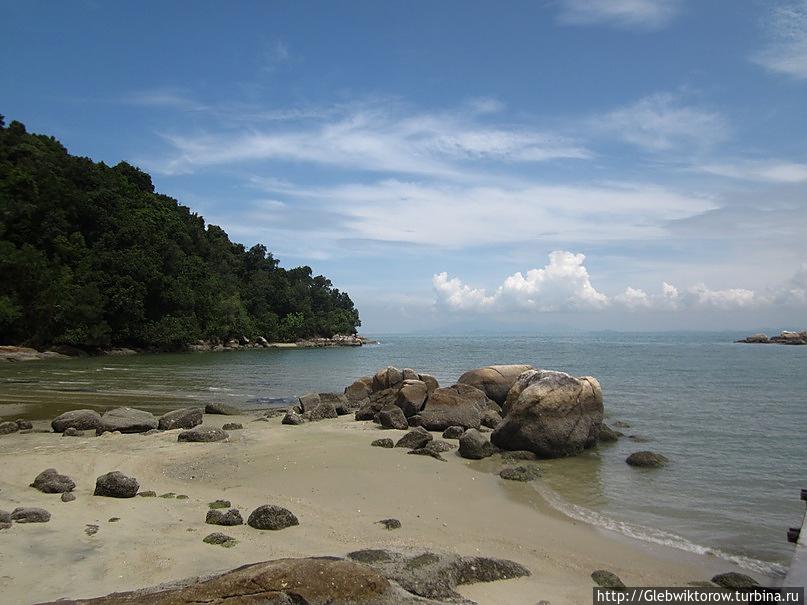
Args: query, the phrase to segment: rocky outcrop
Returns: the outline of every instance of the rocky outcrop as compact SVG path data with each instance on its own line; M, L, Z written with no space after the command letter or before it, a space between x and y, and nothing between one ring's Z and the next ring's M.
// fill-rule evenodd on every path
M204 426L201 426L180 432L177 438L178 442L204 442L202 443L222 441L229 437L228 433L221 429L213 427Z
M88 409L80 409L66 412L60 415L51 422L51 426L54 432L63 433L66 429L71 428L78 431L89 430L96 430L102 426L102 417L97 411Z
M477 430L472 428L465 431L459 440L459 455L464 458L471 459L482 459L491 456L494 452L493 446L484 435Z
M294 526L299 525L298 519L292 512L285 508L275 505L262 505L255 509L250 515L248 519L248 525L256 529L263 530L279 530Z
M503 420L492 433L491 442L502 449L531 451L542 457L551 458L574 455L596 444L603 418L603 402L601 388L598 381L592 377L576 378L562 372L538 370L524 372L512 387L505 403L505 415Z
M105 412L101 417L101 425L95 430L98 435L106 432L118 431L122 433L141 433L158 428L158 419L150 412L127 407L120 407Z
M790 331L783 331L778 335L769 338L766 334L762 333L755 334L736 341L738 343L765 344L807 345L807 330L798 332Z
M184 429L190 429L203 423L203 408L184 408L182 409L174 410L167 413L160 417L158 421L158 428L161 430Z
M139 483L134 477L128 477L119 471L113 471L97 478L94 496L101 496L119 498L131 498L136 496L139 489Z
M41 472L34 480L30 486L44 493L63 493L72 491L75 487L75 482L67 476L59 474L55 469L50 468Z
M422 426L429 430L442 431L451 426L461 426L465 428L477 428L481 426L482 415L485 410L492 409L496 410L500 407L487 397L485 393L474 387L463 384L458 384L448 387L435 389L428 398L420 414Z
M526 371L534 368L530 365L491 365L483 368L479 368L466 372L459 378L458 383L476 387L485 393L487 397L501 405L504 403L510 389L521 374Z
M626 462L630 466L650 468L658 468L666 465L669 461L665 456L651 451L639 451L631 454L627 457Z

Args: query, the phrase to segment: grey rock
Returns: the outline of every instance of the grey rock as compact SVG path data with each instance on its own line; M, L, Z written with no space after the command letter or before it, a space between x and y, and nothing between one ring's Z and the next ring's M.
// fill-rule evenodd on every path
M405 379L402 384L396 395L395 405L400 408L406 417L412 416L419 413L426 401L428 394L428 388L425 382L418 379Z
M14 433L19 431L19 428L16 422L8 421L0 422L0 435L9 434Z
M62 436L82 436L83 434L82 432L77 429L73 427L68 427L63 431Z
M502 479L515 481L526 482L534 480L540 477L542 473L538 467L532 466L518 466L514 467L508 467L501 470L499 475Z
M227 439L229 436L224 430L213 427L200 426L189 430L183 431L179 434L177 440L180 442L215 442Z
M279 530L300 524L297 518L290 510L274 505L262 505L253 511L248 518L248 525L256 529L265 530Z
M428 442L424 447L430 450L438 453L442 453L450 451L457 448L457 446L442 440L433 439L433 440Z
M76 495L71 492L63 492L61 495L61 501L64 502L70 502L76 500Z
M50 513L44 509L31 507L19 507L12 510L10 517L12 521L19 523L44 523L49 521L51 517Z
M603 417L602 391L597 380L591 377L576 378L562 372L530 370L522 374L511 389L505 404L506 414L502 423L498 425L491 435L491 442L503 450L530 450L542 457L551 458L574 455L596 444ZM518 395L514 402L512 398L517 391Z
M11 523L12 519L11 520L11 515L8 511L0 510L0 523Z
M33 430L33 425L31 421L26 419L18 419L14 422L17 424L19 431L28 430Z
M596 570L591 575L593 581L599 586L605 588L623 588L626 586L617 575L607 570Z
M203 423L203 408L184 408L182 409L174 410L167 413L160 417L158 421L158 427L160 430L185 429L190 429Z
M418 375L419 380L425 383L427 387L427 391L429 395L435 390L439 388L439 384L436 378L429 374L422 373Z
M401 447L411 449L416 449L424 447L429 441L433 440L433 436L422 427L416 427L405 434L395 443L395 447Z
M44 493L60 493L69 492L75 489L75 482L67 476L59 474L55 469L51 468L43 471L36 477L30 486Z
M243 519L238 509L230 509L226 511L219 509L214 509L212 508L207 511L205 522L209 524L225 526L234 526L243 524Z
M394 367L390 366L380 370L373 377L372 389L374 393L395 387L403 381L403 375L402 371Z
M447 460L442 456L440 452L434 450L428 447L428 443L427 445L421 448L417 448L409 450L407 454L428 456L444 462Z
M476 429L469 429L459 438L459 455L464 458L469 459L482 459L491 456L494 452L493 446L489 440Z
M216 402L206 404L204 412L205 414L218 415L239 415L242 411L238 408L224 403Z
M305 420L301 415L289 410L280 422L285 425L290 425L294 426L304 424Z
M731 589L751 588L760 586L758 582L751 577L737 572L729 572L727 573L719 574L712 577L711 581L721 587Z
M658 468L666 465L669 461L665 456L651 451L641 451L630 454L626 459L626 463L632 466L650 468Z
M135 478L129 477L118 471L114 471L100 476L97 479L94 495L101 496L119 498L130 498L136 496L139 489L139 484Z
M356 405L348 401L346 395L339 393L319 393L320 403L329 403L333 405L337 415L345 415L355 410Z
M240 423L227 423L222 426L222 430L225 431L238 430L242 430L244 426Z
M99 530L99 526L94 524L87 524L85 527L85 532L88 536L92 536L96 534Z
M533 461L538 459L537 455L533 452L528 451L524 450L516 450L512 451L500 451L501 458L506 461L515 461L520 460Z
M494 429L502 422L502 417L498 412L489 409L482 412L481 423L482 426Z
M142 497L155 497L157 496L156 492L151 490L146 490L148 491L141 491L137 493L137 496Z
M203 542L208 544L215 545L219 545L227 547L230 547L235 545L237 541L232 537L219 532L215 532L210 534L203 538Z
M390 530L399 529L402 527L401 523L398 519L392 518L386 518L388 519L383 519L377 522L382 525L385 529Z
M505 402L510 389L523 372L533 369L532 365L494 365L468 371L459 378L458 383L473 386L484 392L487 397L501 405Z
M443 439L459 439L461 435L465 432L466 428L459 426L449 426L442 434Z
M101 425L96 429L96 433L99 435L105 432L113 432L118 431L122 433L141 433L158 428L158 420L154 415L147 411L124 407L120 407L108 411L103 414L101 418Z
M462 426L466 428L479 428L481 424L482 413L496 404L477 388L463 384L457 384L444 388L439 388L432 392L419 415L422 419L422 425L429 430L442 431L451 426Z
M405 430L409 428L404 412L398 406L391 406L382 410L377 414L378 421L383 428Z
M348 401L352 404L357 405L371 395L372 391L373 377L367 376L359 379L346 388L344 393Z
M389 438L384 438L380 439L377 439L371 442L371 446L377 447L388 448L393 448L394 444L393 440Z
M102 423L101 415L97 411L88 409L80 409L66 412L60 415L51 422L51 426L54 432L63 433L68 429L72 429L75 431L92 430L96 430L101 427Z
M320 421L320 420L337 418L338 414L335 405L331 402L321 402L316 408L309 412L304 412L304 417L311 421Z
M636 443L645 443L653 441L652 438L636 434L632 435L629 435L627 438Z
M599 442L604 443L616 442L623 434L620 432L613 429L604 423L602 423L600 429L598 437Z
M300 409L301 413L311 412L319 406L321 402L319 394L315 393L308 393L303 395L298 398L298 405Z

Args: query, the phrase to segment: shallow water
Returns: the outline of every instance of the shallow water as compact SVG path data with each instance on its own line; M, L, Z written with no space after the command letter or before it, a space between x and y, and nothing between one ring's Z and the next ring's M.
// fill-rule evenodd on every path
M807 373L807 347L733 344L736 333L629 334L625 333L600 333L569 336L486 337L381 336L382 344L358 348L244 351L221 353L171 354L0 364L0 417L49 418L70 408L131 405L159 412L194 402L221 401L252 407L271 405L273 400L312 391L340 391L352 380L389 364L433 373L443 385L452 383L464 370L493 363L531 363L536 366L596 376L603 385L608 421L624 420L632 426L619 430L651 439L641 444L626 438L577 458L544 462L545 476L537 488L567 514L630 535L687 549L735 557L748 568L775 574L789 560L792 549L786 540L786 528L800 524L803 508L798 490L807 486ZM628 467L623 460L632 450L653 449L672 459L668 468L650 471Z

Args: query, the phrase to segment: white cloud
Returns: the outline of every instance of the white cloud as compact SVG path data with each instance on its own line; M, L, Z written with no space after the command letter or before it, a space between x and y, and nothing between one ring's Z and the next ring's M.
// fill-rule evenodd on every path
M540 312L575 311L585 310L594 311L616 306L630 311L729 310L757 308L774 304L796 306L807 304L807 262L802 266L790 280L776 288L761 293L745 288L711 289L701 283L689 287L681 293L678 288L664 281L659 294L650 294L639 288L627 287L625 291L612 297L597 290L592 283L590 274L584 264L585 256L566 251L554 251L549 256L549 262L545 267L511 275L490 295L484 288L474 288L465 284L458 277L450 278L445 272L434 275L432 280L437 303L456 311L495 312L507 312L513 309Z
M773 8L768 16L767 25L771 40L765 48L752 57L753 61L771 71L784 74L797 79L807 78L807 0L793 0L785 2L780 2Z
M459 165L480 160L508 163L527 163L558 159L587 159L592 153L573 140L539 131L526 125L493 127L479 123L478 116L497 110L496 102L488 99L473 102L463 110L444 113L402 113L378 106L353 108L315 123L295 124L293 128L254 129L203 135L163 135L174 149L173 157L155 168L164 172L187 172L199 167L267 160L279 160L308 163L366 171L451 177L462 174Z
M583 25L606 24L630 29L651 30L660 28L668 24L680 11L681 4L680 0L559 0L560 8L559 19L561 23L572 25Z
M766 161L745 161L715 164L706 164L695 168L701 172L742 180L778 183L796 183L807 182L807 164L780 160L770 160Z
M629 143L650 151L668 151L684 146L708 147L724 139L728 132L727 122L719 113L692 106L685 105L679 95L668 93L659 93L645 97L634 103L594 118L590 123L593 128L618 137Z
M599 309L608 305L608 298L593 287L586 267L582 264L586 256L565 251L555 251L549 254L549 262L544 268L528 270L526 274L518 272L506 278L493 295L488 295L484 289L472 288L464 284L457 278L449 279L445 272L434 276L433 281L438 303L443 304L454 310L471 310L475 311L517 309L545 312L567 310Z

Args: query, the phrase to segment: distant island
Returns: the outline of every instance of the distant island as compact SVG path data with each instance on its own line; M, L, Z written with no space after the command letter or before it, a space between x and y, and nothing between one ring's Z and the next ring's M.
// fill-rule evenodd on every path
M28 133L24 125L16 120L8 124L0 117L0 345L24 345L38 349L99 351L123 348L177 350L203 345L227 347L228 343L285 342L355 335L361 323L352 299L323 276L313 276L310 266L284 269L263 244L247 248L230 240L227 233L170 197L155 192L150 175L123 161L113 167L71 154L53 137Z
M769 337L763 333L758 333L736 341L738 343L763 344L807 345L807 330L799 332L787 331L782 331L778 336Z

